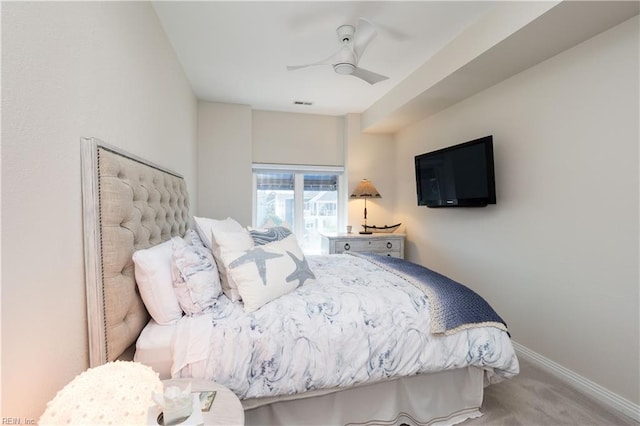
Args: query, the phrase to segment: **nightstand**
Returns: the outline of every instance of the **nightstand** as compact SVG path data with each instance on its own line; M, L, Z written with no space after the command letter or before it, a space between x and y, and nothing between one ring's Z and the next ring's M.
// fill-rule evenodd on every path
M191 382L191 388L192 392L208 391L216 391L216 395L212 405L208 412L202 412L204 423L206 425L218 425L239 426L244 425L244 410L238 397L230 390L221 384L211 381L200 379L181 378L183 379L171 379L162 381L164 386L177 386L184 387L189 382Z
M404 258L404 244L405 234L393 233L375 233L371 234L343 233L328 233L321 234L322 238L321 246L323 254L331 254L351 252L370 252L400 258Z

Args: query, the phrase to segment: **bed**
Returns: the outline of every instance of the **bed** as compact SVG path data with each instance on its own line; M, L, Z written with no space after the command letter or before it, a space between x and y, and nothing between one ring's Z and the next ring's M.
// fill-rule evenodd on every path
M264 296L273 269L262 270L258 262L226 271L240 284L244 298L240 301L225 292L196 314L170 306L170 321L158 314L156 303L149 302L161 265L150 262L148 275L141 276L140 253L157 252L186 239L207 247L206 235L189 211L189 200L184 180L180 175L95 139L82 139L82 159L86 284L91 367L118 359L133 359L153 367L163 377L193 377L219 381L241 397L247 424L454 424L479 415L484 386L510 378L518 373L518 363L504 322L481 300L475 300L472 309L446 310L447 305L461 293L457 283L416 265L370 255L347 255L305 256L297 250L294 236L283 236L261 247L294 268L285 281L293 286L281 294ZM441 291L429 282L445 280L449 290ZM239 252L237 256L258 253L255 247ZM484 309L491 310L489 317L472 317ZM262 284L257 286L255 273L262 274ZM422 283L424 274L435 274Z

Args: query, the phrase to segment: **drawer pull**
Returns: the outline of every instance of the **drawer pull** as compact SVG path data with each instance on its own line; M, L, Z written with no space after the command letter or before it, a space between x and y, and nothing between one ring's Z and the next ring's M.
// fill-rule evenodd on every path
M344 248L344 249L348 251L349 249L350 251L350 245L349 243L345 243Z
M391 249L393 245L392 244L391 242L387 242L386 247L389 249Z

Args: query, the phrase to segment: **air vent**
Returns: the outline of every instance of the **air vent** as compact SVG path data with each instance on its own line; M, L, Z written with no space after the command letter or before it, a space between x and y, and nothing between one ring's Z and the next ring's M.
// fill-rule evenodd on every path
M296 105L300 105L309 106L313 105L313 102L307 101L293 101L293 104Z

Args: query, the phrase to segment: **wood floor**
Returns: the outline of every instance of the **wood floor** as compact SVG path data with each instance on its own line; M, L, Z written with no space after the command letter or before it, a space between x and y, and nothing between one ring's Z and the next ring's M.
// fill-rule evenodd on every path
M621 414L616 413L602 404L579 392L569 385L520 357L521 373L514 378L498 384L492 385L485 389L484 400L482 408L483 416L479 418L465 421L460 425L469 426L485 425L508 426L557 426L561 425L626 426L636 426L640 424L632 419Z

